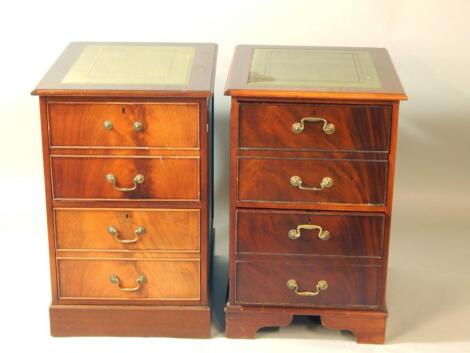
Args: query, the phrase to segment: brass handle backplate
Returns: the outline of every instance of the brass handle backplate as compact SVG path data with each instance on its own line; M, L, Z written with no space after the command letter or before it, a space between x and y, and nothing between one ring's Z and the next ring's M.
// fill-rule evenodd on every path
M302 229L309 230L317 230L319 231L318 236L318 238L322 240L326 240L330 239L331 236L329 231L328 230L324 230L321 226L317 225L309 224L300 224L302 225L298 225L296 229L290 229L288 233L288 237L293 240L299 239L301 236L301 231Z
M299 287L298 282L294 279L289 279L286 284L287 284L288 289L289 289L294 291L296 295L303 296L315 296L319 295L321 291L324 291L328 289L328 285L327 281L323 280L318 281L315 287L315 291L299 291Z
M123 244L129 244L137 242L139 240L139 236L145 233L145 229L143 226L139 226L135 228L134 233L135 237L132 239L122 239L119 237L119 233L116 227L111 225L112 226L108 226L107 230L109 234L113 236L116 241Z
M138 185L143 183L144 181L144 177L142 174L138 174L134 177L133 181L134 185L131 187L120 187L116 186L117 180L116 176L110 173L106 175L106 181L112 184L113 188L118 191L126 192L135 191Z
M324 177L320 183L320 187L310 187L304 186L302 179L298 176L292 176L290 179L290 184L295 187L297 187L302 190L317 191L321 191L332 186L333 186L333 179L330 177Z
M111 283L116 285L117 289L124 292L134 292L138 291L147 280L145 276L143 275L139 275L136 279L136 286L130 288L121 286L119 277L116 275L112 275L108 278Z
M134 122L133 122L132 126L135 131L142 131L144 126L142 121L136 121ZM103 127L107 130L112 130L113 128L113 123L111 120L107 120L103 122Z
M305 122L321 122L324 124L323 125L322 129L325 134L330 135L335 133L335 125L331 123L329 123L326 119L318 117L305 117L300 120L300 121L293 124L291 128L293 133L298 134L299 134L304 131L305 126Z

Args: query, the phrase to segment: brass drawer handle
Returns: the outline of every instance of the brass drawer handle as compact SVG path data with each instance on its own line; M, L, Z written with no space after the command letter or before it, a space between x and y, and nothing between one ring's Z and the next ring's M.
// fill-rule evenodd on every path
M145 276L143 275L139 275L136 279L136 286L134 287L129 288L123 287L120 285L120 280L118 276L116 275L112 275L108 278L111 283L116 285L117 289L124 292L134 292L138 291L147 280Z
M123 239L119 238L119 233L116 227L112 226L108 226L107 230L109 234L113 236L116 241L123 244L129 244L137 242L139 240L139 236L145 233L145 228L142 226L138 226L134 231L135 237L132 239Z
M144 177L142 174L138 174L134 177L133 181L134 183L133 187L125 188L127 187L120 187L116 186L117 180L116 176L110 173L106 175L106 181L112 184L113 188L118 191L126 192L135 191L138 185L143 183L144 181Z
M293 240L299 239L301 236L301 231L302 229L311 230L317 230L319 231L318 236L318 238L322 240L326 240L330 239L331 236L329 231L328 230L324 230L321 226L317 225L303 224L299 225L298 225L296 229L290 229L288 233L288 237Z
M331 123L329 123L326 119L318 117L305 117L300 120L300 122L297 122L292 125L292 132L296 134L300 134L304 130L305 126L305 122L323 122L323 126L322 129L325 134L330 135L335 133L335 125Z
M142 131L143 129L143 122L139 121L135 121L132 125L133 129L136 131ZM112 130L113 128L113 124L111 120L107 120L103 122L103 127L107 130Z
M287 282L287 288L294 291L296 295L303 296L316 296L320 294L320 292L328 289L328 285L327 281L323 280L318 281L315 288L316 289L314 292L306 291L299 291L299 286L296 280L294 279L289 279Z
M295 187L297 187L302 190L317 191L321 191L332 186L333 186L333 179L330 177L324 177L321 182L319 187L308 187L303 185L303 182L299 176L292 176L290 179L290 184Z

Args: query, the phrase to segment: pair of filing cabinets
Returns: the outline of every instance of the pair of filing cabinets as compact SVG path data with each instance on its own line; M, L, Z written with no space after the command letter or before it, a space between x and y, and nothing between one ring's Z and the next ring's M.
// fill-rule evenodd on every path
M51 331L54 336L92 335L210 337L211 260L213 249L213 92L216 44L135 43L71 43L34 91L40 99L52 287ZM227 337L252 338L261 326L287 326L295 315L318 315L326 327L354 331L359 342L383 343L386 317L385 292L399 101L406 97L385 49L241 46L236 49L225 93L231 96L229 293L226 314Z

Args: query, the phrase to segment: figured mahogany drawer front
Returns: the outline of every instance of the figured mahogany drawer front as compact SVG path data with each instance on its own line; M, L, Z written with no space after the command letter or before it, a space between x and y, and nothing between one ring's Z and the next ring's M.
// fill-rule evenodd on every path
M240 107L239 130L239 148L260 148L339 151L389 151L391 118L391 108L387 106L326 105L308 104L242 103ZM303 119L313 117L317 119Z
M127 209L123 210L103 209L55 209L56 248L62 250L136 250L161 251L199 252L200 232L200 210L155 209L151 210L139 209Z
M378 286L381 267L363 266L325 266L314 265L302 262L273 262L251 261L249 262L237 262L236 299L237 304L252 304L290 306L308 306L313 307L318 306L341 307L378 306ZM287 287L289 279L291 287ZM305 295L305 292L310 292L310 295Z
M383 249L384 214L375 213L307 212L277 211L239 210L237 212L237 253L244 253L315 255L342 256L381 257Z
M199 159L188 157L147 157L143 158L97 157L57 157L51 157L54 199L111 199L116 200L137 199L160 200L199 200Z
M104 104L84 103L49 103L48 109L50 136L50 145L57 147L63 146L88 148L105 147L126 147L133 148L137 147L172 148L199 148L199 109L198 104L192 103L181 104L173 103L108 103Z
M199 300L200 296L199 267L199 260L169 260L165 259L151 260L120 260L72 259L58 259L58 282L60 299L128 299L145 300Z
M387 163L383 161L324 160L314 159L287 159L253 158L239 158L239 164L238 201L261 201L284 203L333 203L381 205L385 203L386 193Z

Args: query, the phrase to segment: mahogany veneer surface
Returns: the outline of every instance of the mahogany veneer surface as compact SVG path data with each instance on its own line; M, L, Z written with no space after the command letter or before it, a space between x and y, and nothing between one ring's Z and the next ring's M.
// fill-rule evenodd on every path
M239 192L238 197L240 201L263 201L285 203L291 202L296 203L340 203L374 205L385 203L386 193L387 163L382 161L362 161L305 159L249 158L240 158L238 162L239 176L238 188ZM290 180L292 176L299 176L305 186L318 187L324 177L330 177L333 181L332 187L317 193L300 189L291 185Z
M383 214L331 212L272 211L261 211L238 209L237 214L237 240L236 249L237 253L282 254L345 256L381 257L383 246L383 234L385 218ZM299 238L295 239L289 238L289 231L296 228L298 224L316 225L329 232L329 239L321 240L319 229L301 229Z
M200 211L196 209L107 209L71 209L57 208L53 211L56 230L56 242L58 250L115 250L170 251L199 252L200 244ZM107 231L110 225L116 229L118 238L128 242L136 239L136 231L140 227L144 227L143 234L137 234L138 241L130 243L120 243L115 240L115 235Z
M199 173L200 161L198 157L153 157L125 158L114 156L99 157L79 156L55 156L51 158L52 170L52 180L54 187L54 199L116 199L120 200L131 199L174 200L199 200L200 177ZM106 180L107 174L113 174L116 178L116 187L126 188L134 186L134 177L139 174L144 176L144 181L136 187L134 191L128 192L119 191Z
M390 107L378 106L343 105L253 103L242 103L240 107L240 148L263 148L338 151L388 151L390 137L391 111ZM321 133L322 124L306 124L303 133L299 134L292 133L292 125L299 122L299 117L308 117L311 116L321 116L338 127L332 136ZM258 133L263 130L263 134Z
M247 261L245 262L237 262L237 285L236 300L237 304L251 304L285 306L308 306L349 307L368 306L377 307L378 287L378 281L380 274L380 267L370 266L330 266L326 260L324 266L312 265L305 261L291 261L275 262ZM312 291L319 280L326 280L328 284L328 289L316 296L297 296L285 285L289 279L296 279L301 291Z
M213 130L213 88L216 48L215 44L171 43L102 43L82 42L70 44L33 92L40 100L51 275L52 303L50 310L51 334L55 336L74 336L79 335L208 337L210 333L210 268L213 245L212 230L213 206L212 170Z
M229 295L226 310L226 328L228 338L254 338L257 329L268 326L285 326L291 322L293 315L320 315L323 326L352 331L360 343L383 343L385 335L387 266L393 193L399 101L406 97L387 51L381 48L306 47L241 45L236 48L226 87L226 94L231 96L231 150Z
M120 299L132 299L145 301L152 300L166 300L169 304L173 300L193 300L198 301L200 293L199 270L199 261L189 260L163 260L159 259L155 260L133 260L59 259L58 264L59 298L64 299L77 299L93 301L95 299L105 299L116 302ZM112 274L118 276L122 287L136 287L136 278L141 275L145 275L145 282L140 290L133 292L124 292L119 290L116 284L111 283L109 279Z
M112 104L97 103L93 104L87 103L72 104L58 103L49 105L50 146L64 146L89 148L108 147L164 148L199 148L199 113L198 104L170 103L136 103L117 102ZM136 123L142 124L141 129L136 131L134 127ZM106 129L102 127L107 122L111 123L111 127ZM75 125L75 130L67 127Z

